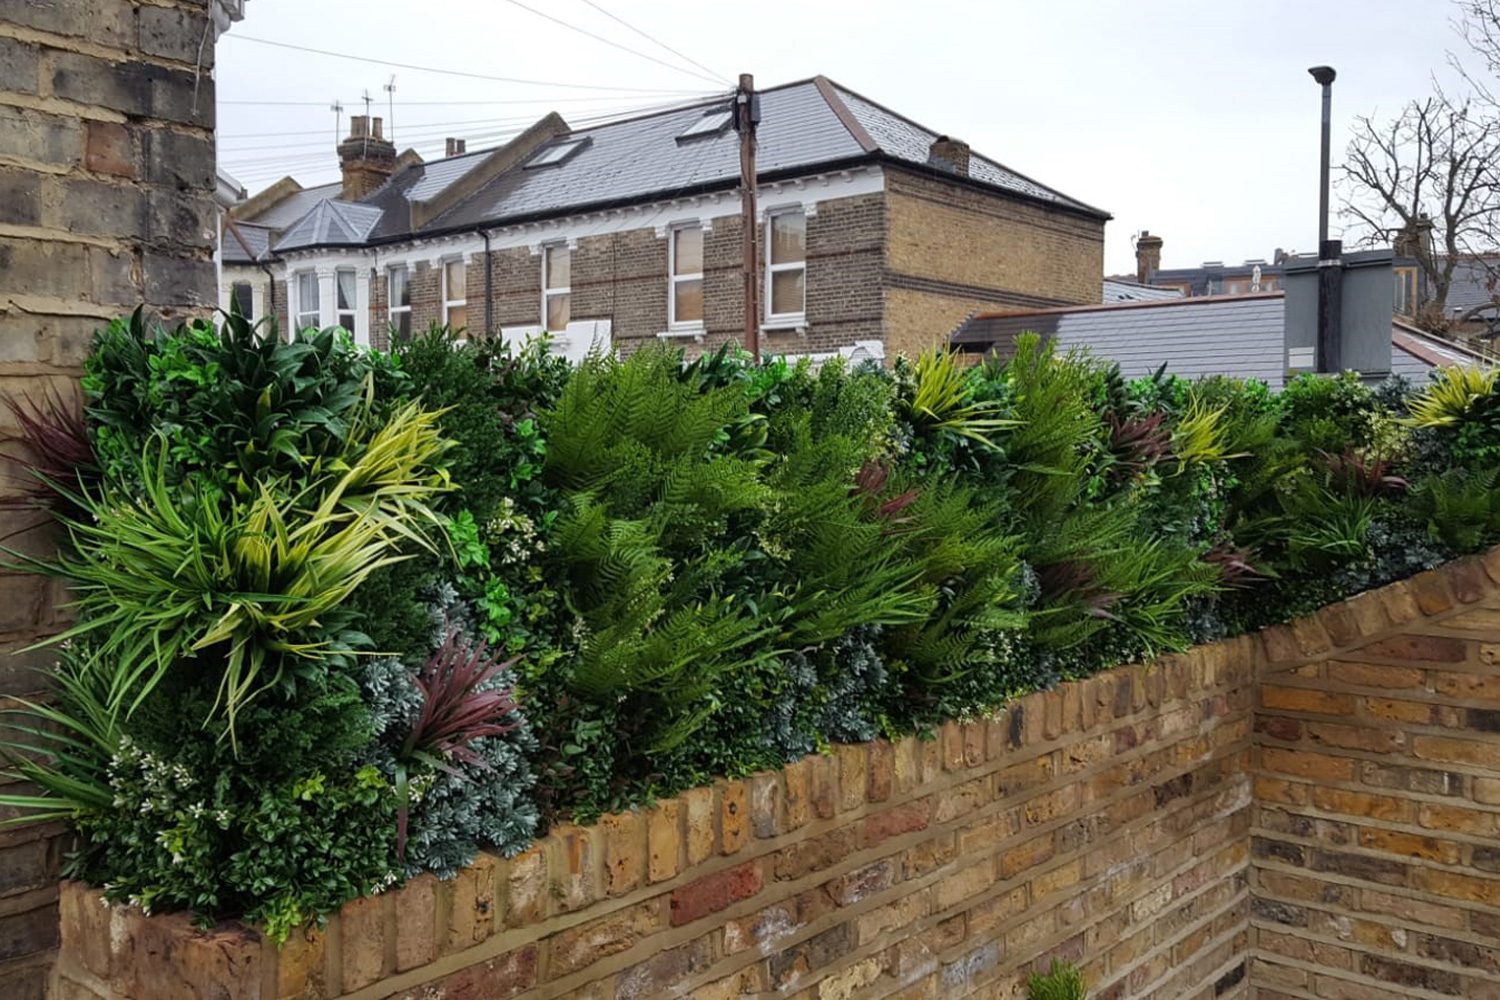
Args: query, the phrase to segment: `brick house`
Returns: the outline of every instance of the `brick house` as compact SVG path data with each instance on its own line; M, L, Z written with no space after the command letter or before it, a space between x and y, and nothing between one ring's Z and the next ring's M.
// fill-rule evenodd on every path
M305 190L287 177L235 209L223 235L221 302L236 295L253 316L274 312L283 323L347 326L360 342L384 346L390 334L442 322L514 337L549 329L562 349L577 354L599 340L627 350L658 339L702 350L736 337L743 328L737 138L726 99L576 130L552 113L503 146L473 153L452 139L447 157L428 163L382 136L381 120L356 117L338 149L343 182ZM975 310L1099 302L1105 213L1037 183L822 77L763 90L758 160L764 350L788 354L823 353L865 345L875 353L917 350L942 341L955 325Z

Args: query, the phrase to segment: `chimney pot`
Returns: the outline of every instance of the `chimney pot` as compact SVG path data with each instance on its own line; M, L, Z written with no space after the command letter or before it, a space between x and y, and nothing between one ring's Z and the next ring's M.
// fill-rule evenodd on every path
M451 157L466 153L466 140L461 138L449 137L446 140L446 156Z
M928 164L960 176L969 176L971 152L968 144L962 140L943 135L938 137L930 144Z
M1161 237L1151 235L1148 230L1143 229L1136 241L1137 275L1137 283L1144 285L1152 285L1160 266L1163 241Z
M348 137L339 143L336 149L343 177L341 199L348 201L359 200L380 186L395 170L396 154L394 145L382 135L382 119L361 115L350 117L350 131Z

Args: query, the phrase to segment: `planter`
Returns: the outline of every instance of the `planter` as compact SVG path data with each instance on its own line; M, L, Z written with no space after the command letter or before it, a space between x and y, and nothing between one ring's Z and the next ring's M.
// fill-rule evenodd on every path
M240 924L196 931L184 915L146 916L129 907L103 906L95 889L65 884L56 996L112 1000L320 998L490 1000L505 998L787 995L825 998L1023 996L1025 975L1059 956L1082 965L1094 999L1248 996L1253 979L1292 995L1383 996L1411 987L1473 997L1496 987L1479 940L1500 941L1500 862L1490 844L1500 819L1500 601L1484 563L1470 559L1328 608L1303 621L1025 696L995 718L946 725L935 739L855 744L741 781L724 781L588 827L562 826L513 859L484 856L449 883L423 877L394 892L349 903L322 929L295 934L280 951Z

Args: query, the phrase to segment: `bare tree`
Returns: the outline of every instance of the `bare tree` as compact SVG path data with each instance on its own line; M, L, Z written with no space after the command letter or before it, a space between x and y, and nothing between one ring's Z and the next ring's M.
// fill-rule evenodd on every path
M1434 81L1433 95L1411 101L1393 119L1357 116L1341 177L1342 213L1365 242L1393 242L1401 252L1415 258L1425 280L1426 296L1418 322L1430 329L1446 329L1451 321L1462 322L1500 303L1493 291L1500 273L1500 200L1500 107L1490 86L1500 79L1500 0L1457 0L1455 28L1473 53L1469 64L1451 53L1449 59L1467 85L1462 96L1452 96ZM1453 318L1448 315L1447 302L1457 269L1488 271L1492 301Z

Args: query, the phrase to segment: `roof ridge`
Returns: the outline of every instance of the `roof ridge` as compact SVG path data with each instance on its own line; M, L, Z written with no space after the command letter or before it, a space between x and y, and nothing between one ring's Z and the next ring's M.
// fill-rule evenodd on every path
M1036 309L976 312L972 318L1010 318L1068 313L1163 307L1181 307L1187 305L1202 305L1284 298L1286 292L1278 290L1266 292L1187 297L1156 300L1141 300L1101 303L1084 303Z
M970 155L1055 196L1062 201L1078 208L1104 216L1108 216L1107 212L1037 180L981 152L974 152L971 147ZM851 88L830 80L833 87L844 94L852 96L909 125L936 138L951 134L934 129Z
M815 88L835 116L866 153L880 152L880 146L852 113L835 83L821 74L813 78Z

